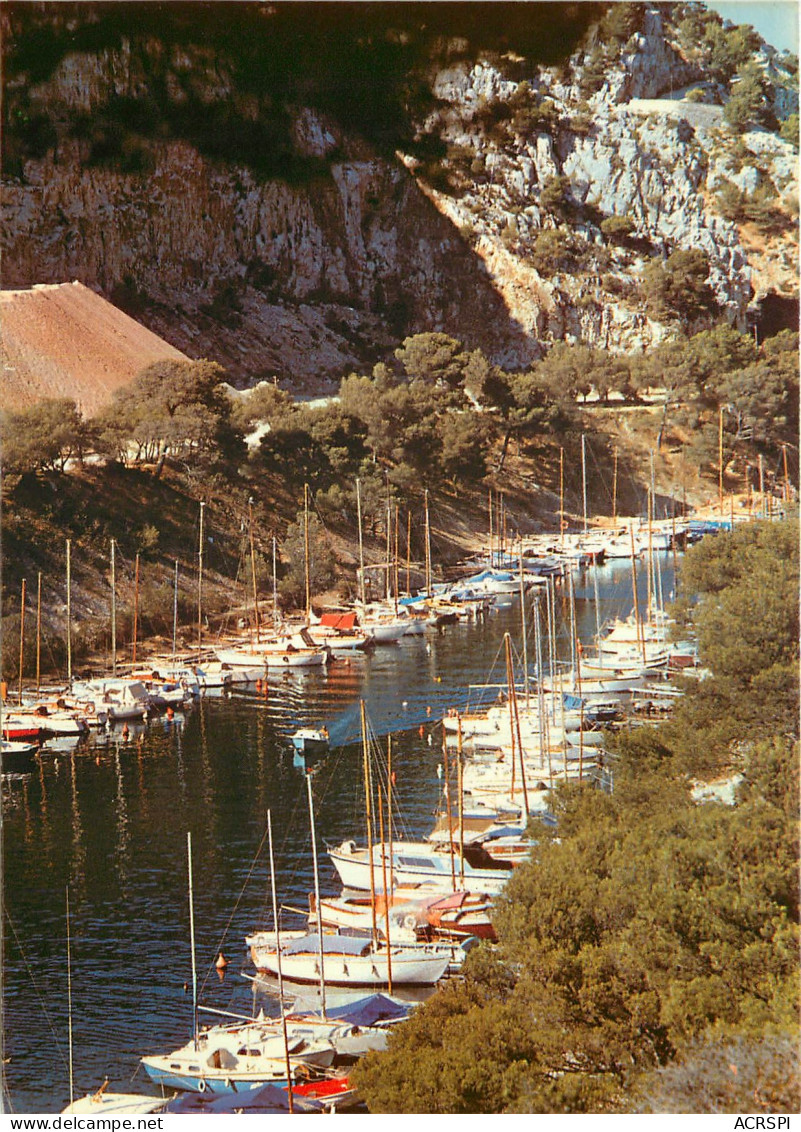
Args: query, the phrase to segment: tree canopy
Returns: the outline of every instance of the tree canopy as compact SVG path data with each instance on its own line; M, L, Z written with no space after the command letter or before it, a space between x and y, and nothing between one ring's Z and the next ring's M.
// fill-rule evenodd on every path
M63 472L70 457L83 454L88 444L90 431L75 402L67 397L43 400L29 408L17 413L6 411L0 412L0 457L5 472L50 471Z
M149 364L128 384L115 391L113 404L98 417L97 427L107 449L127 459L129 441L134 443L138 460L154 460L167 455L212 459L233 458L241 455L241 438L231 422L231 402L221 386L227 375L218 364L207 360L193 361L166 359Z

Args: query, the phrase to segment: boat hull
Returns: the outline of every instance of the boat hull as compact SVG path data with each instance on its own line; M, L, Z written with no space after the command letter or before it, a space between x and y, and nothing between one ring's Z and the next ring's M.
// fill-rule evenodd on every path
M389 965L386 954L376 954L363 957L350 955L344 956L329 953L324 956L324 976L326 985L345 987L384 987L390 984ZM446 956L416 956L408 958L397 954L391 956L391 982L393 986L407 985L430 986L436 984L445 973L450 961ZM315 984L320 980L319 958L309 955L281 955L281 970L283 979L296 983ZM251 956L255 967L260 973L278 974L278 957L275 950L251 943Z
M173 1070L153 1063L169 1059L148 1059L143 1061L145 1070L153 1083L164 1088L192 1091L214 1095L228 1095L256 1088L266 1084L272 1084L283 1088L287 1086L286 1068L276 1067L275 1075L270 1075L262 1071L258 1071L251 1074L234 1074L224 1071L195 1074Z

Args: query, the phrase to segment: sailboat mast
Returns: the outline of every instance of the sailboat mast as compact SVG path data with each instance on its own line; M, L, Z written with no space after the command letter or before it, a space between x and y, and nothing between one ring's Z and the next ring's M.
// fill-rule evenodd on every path
M572 570L569 576L569 594L571 625L571 634L573 638L574 646L574 654L577 692L581 697L581 657L582 647L578 633L575 597L575 585Z
M288 1102L290 1114L294 1113L291 1069L284 1002L281 953L280 930L277 903L274 862L274 855L271 822L271 811L268 809L267 818L272 900L274 923L276 939L276 952L279 995L288 1087Z
M314 812L311 784L311 774L307 772L306 777L312 847L316 904L318 928L321 1010L324 1018L326 1014L323 934L322 931L322 915L320 898L319 879Z
M36 662L36 691L38 696L40 689L40 685L41 667L40 663L41 657L41 605L42 583L42 573L38 571L37 595Z
M21 587L20 628L19 661L19 679L18 702L20 706L22 703L22 692L25 636L24 632L25 626L25 608L26 586L26 581L23 577Z
M617 525L617 492L618 470L618 449L616 446L613 451L613 481L612 504L612 518L613 526Z
M137 552L135 559L135 592L134 605L133 628L132 655L132 667L136 666L136 660L138 629L139 595L140 565L140 556Z
M72 655L71 632L71 540L66 539L66 601L67 635L66 641L67 649L67 676L68 682L71 687L72 681Z
M272 587L273 609L273 621L275 627L278 623L278 600L277 577L277 541L274 535L272 541L272 579L273 583Z
M362 517L360 481L357 476L356 483L357 515L358 525L359 559L359 579L360 599L363 607L365 603L364 564Z
M381 847L385 921L385 933L387 953L388 993L392 993L391 941L390 934L390 917L389 913L391 897L388 890L387 879L386 854L384 835L383 800L382 790L379 782L378 797L379 828Z
M398 544L399 540L399 532L398 528L399 520L399 509L396 503L394 513L394 542L393 569L394 581L393 585L394 597L394 610L396 617L398 613L399 581L399 548Z
M515 756L516 737L514 723L514 713L512 695L514 680L511 660L510 637L507 631L504 636L505 660L507 680L511 749L511 772L510 795L512 802L514 802L515 792L515 777L516 773Z
M543 668L540 601L537 597L534 621L537 673L538 677L537 686L539 722L539 734L540 762L544 766L546 746L547 748L549 776L549 787L553 790L553 779L547 715L545 705L542 681Z
M461 719L461 715L457 713L457 737L458 779L459 827L460 851L460 884L464 887L464 795L463 772L463 739Z
M529 710L529 679L527 633L524 576L522 545L521 539L519 558L519 574L521 613L522 643L522 650L524 673L524 689L526 710Z
M205 502L201 501L200 506L198 564L198 612L197 623L198 659L199 661L202 648L202 591L203 569L204 531L204 518Z
M583 523L584 533L587 533L588 524L587 501L586 455L586 437L582 431L581 438L582 474L583 513Z
M489 564L491 568L494 564L493 553L493 516L492 493L492 489L490 486L488 493L489 536Z
M310 567L309 528L309 514L308 501L309 491L308 484L304 483L304 564L305 586L306 608L306 619L310 622L311 612L311 590Z
M389 855L390 871L389 875L390 889L394 892L393 860L392 809L392 788L394 784L394 778L392 770L392 736L388 734L387 759L387 822L389 849Z
M248 501L249 515L249 534L251 565L252 582L256 636L257 643L260 642L260 620L258 604L258 596L256 572L255 549L253 523L253 501L251 496Z
M385 590L386 601L389 602L391 592L392 570L391 545L391 505L389 495L389 485L387 480L388 493L387 491L386 518L386 534L385 571L386 575Z
M564 448L560 446L559 475L559 492L560 502L559 506L560 526L560 547L563 547L564 543L565 520L564 515Z
M719 512L722 519L723 509L723 406L720 406L719 411L718 445L719 465Z
M652 525L653 507L653 498L652 489L649 484L647 507L648 535L647 583L647 597L646 620L650 623L653 616L653 589L652 584L653 562L653 529Z
M111 641L112 663L112 674L116 677L117 669L117 645L116 622L116 562L115 558L116 546L115 541L113 538L110 545L111 565Z
M507 665L509 676L510 700L512 711L513 731L513 741L516 734L517 744L520 762L521 784L525 809L526 821L529 811L526 775L518 706L511 652L511 636L506 633ZM514 766L514 740L513 742L512 758Z
M376 901L373 850L371 794L371 778L369 768L369 754L366 715L364 700L360 700L360 709L363 752L363 762L367 842L371 900L372 924L372 937L374 942L377 937L376 908Z
M174 578L173 611L172 653L174 662L177 651L177 633L178 611L178 572L179 566L177 558L175 561Z
M410 581L411 559L411 511L407 509L407 530L406 553L406 594L411 597Z
M194 1049L198 1050L198 1003L195 938L193 879L192 853L191 832L187 831L188 890L189 900L190 938L193 1006L193 1041Z
M637 640L640 642L643 662L645 665L646 655L645 640L640 619L639 602L637 588L636 565L634 538L633 527L630 527L632 584L634 613L635 617Z
M425 574L426 596L430 598L431 594L431 551L430 528L430 522L428 496L428 491L426 488L425 493Z
M452 892L456 891L455 866L452 821L452 812L450 792L450 771L447 741L447 734L443 721L442 749L444 768L444 789L446 804L446 814L448 830L448 842L450 859L452 886Z

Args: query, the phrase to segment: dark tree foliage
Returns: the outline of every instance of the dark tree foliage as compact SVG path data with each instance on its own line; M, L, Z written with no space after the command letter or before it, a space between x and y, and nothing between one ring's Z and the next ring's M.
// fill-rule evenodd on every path
M66 398L44 399L22 412L0 412L0 461L5 472L23 473L33 471L64 471L67 461L73 456L81 457L88 446L91 430L83 419L75 402Z
M713 676L701 682L696 691L679 702L673 718L661 731L686 769L710 773L743 761L742 744L747 738L768 738L775 735L798 736L798 651L799 629L798 602L799 566L797 521L778 523L754 523L735 529L734 533L703 541L684 558L680 578L681 594L692 595L696 603L693 612L702 660Z
M99 415L96 424L101 446L126 460L130 443L136 445L136 459L152 461L170 456L201 464L234 463L241 459L243 452L241 436L232 422L232 403L222 388L227 374L218 364L207 360L192 361L167 359L149 364L128 384L115 391L113 404Z
M724 119L735 131L742 132L751 127L758 126L773 128L777 124L771 106L770 97L771 93L770 86L760 66L755 61L750 60L738 68L737 75L731 86L731 94L724 110Z
M644 269L643 284L643 294L650 311L656 319L678 318L691 322L697 319L715 314L719 308L709 281L709 261L707 255L699 249L679 249L671 254L664 263L657 259L651 260Z

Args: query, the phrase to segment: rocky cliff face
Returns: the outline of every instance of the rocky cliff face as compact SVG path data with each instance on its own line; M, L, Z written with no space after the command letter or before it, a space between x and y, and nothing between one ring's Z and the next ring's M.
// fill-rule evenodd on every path
M446 330L508 367L524 366L555 340L582 341L620 351L644 349L673 330L650 316L639 289L646 260L682 247L706 252L716 297L732 324L745 328L749 303L767 292L796 293L794 228L767 236L721 214L718 192L728 182L747 195L769 184L779 210L789 211L798 191L791 145L765 130L735 137L723 126L721 106L680 99L676 93L706 77L677 44L674 30L654 8L608 66L601 87L588 97L581 84L591 59L581 51L560 69L482 60L433 66L427 77L437 106L417 128L445 149L433 166L407 154L384 158L330 116L297 104L291 110L291 144L296 155L317 163L303 179L264 178L242 164L210 160L187 142L153 137L112 161L88 161L89 145L76 130L56 130L56 144L22 162L16 176L6 178L2 233L6 287L77 279L112 296L185 353L218 359L240 380L276 374L298 385L318 383L374 361L408 332ZM148 40L116 48L67 54L43 83L28 85L27 106L44 107L57 122L98 115L110 99L146 99L152 62L169 48ZM174 46L165 73L179 104L187 72L208 101L238 99L247 117L247 97L235 89L220 60ZM626 242L609 241L599 226L608 217L627 217L633 226ZM569 256L546 256L540 241L546 231L570 240Z

